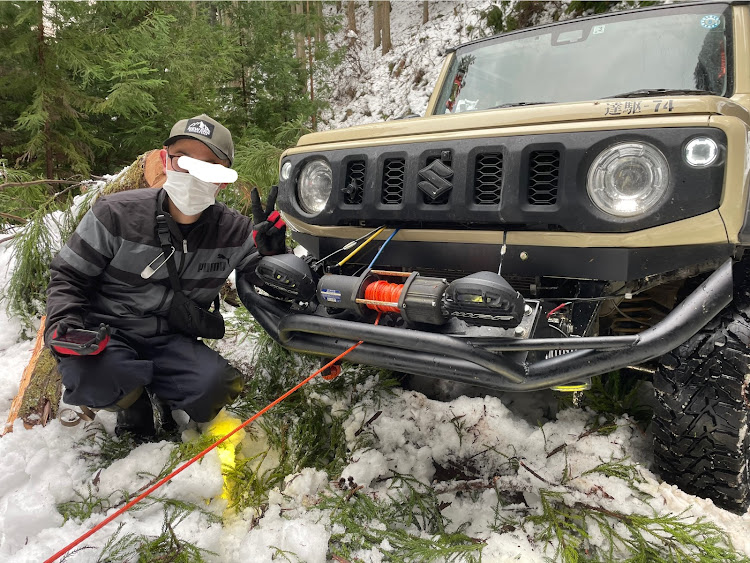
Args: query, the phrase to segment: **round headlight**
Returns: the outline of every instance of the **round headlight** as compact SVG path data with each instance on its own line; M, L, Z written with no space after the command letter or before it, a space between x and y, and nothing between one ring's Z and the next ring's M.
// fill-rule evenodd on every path
M283 182L284 181L288 180L291 174L292 166L291 162L287 161L282 165L280 173L280 178Z
M645 213L661 201L667 192L669 183L669 168L665 157L659 150L648 144L637 142L627 142L614 145L601 152L591 165L588 175L587 190L593 203L604 212L620 217L629 217Z
M306 165L300 174L298 182L298 199L300 204L305 211L311 214L318 214L324 209L332 190L332 172L328 163L323 160L313 160Z
M706 137L695 137L686 144L684 150L684 158L689 165L698 168L708 167L713 164L718 160L719 154L719 148L717 144L713 139Z

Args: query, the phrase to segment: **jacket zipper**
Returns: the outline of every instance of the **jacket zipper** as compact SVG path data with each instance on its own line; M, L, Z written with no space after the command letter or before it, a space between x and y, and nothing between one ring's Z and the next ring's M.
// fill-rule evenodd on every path
M187 247L187 237L184 237L182 240L183 253L180 260L179 266L177 268L177 272L179 278L182 274L184 265L186 261Z

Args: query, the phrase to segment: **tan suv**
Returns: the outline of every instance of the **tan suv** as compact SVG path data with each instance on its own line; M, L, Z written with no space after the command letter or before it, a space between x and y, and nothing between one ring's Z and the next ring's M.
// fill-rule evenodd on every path
M652 378L657 397L654 420L655 470L667 480L729 508L744 509L749 503L748 435L750 310L748 191L750 164L750 7L743 2L673 4L546 25L471 42L449 53L424 116L307 135L281 157L279 206L297 241L310 253L305 259L290 255L263 259L257 271L263 294L241 283L241 298L268 332L288 349L334 357L361 340L362 344L347 355L349 361L499 390L583 389L591 377L618 369Z

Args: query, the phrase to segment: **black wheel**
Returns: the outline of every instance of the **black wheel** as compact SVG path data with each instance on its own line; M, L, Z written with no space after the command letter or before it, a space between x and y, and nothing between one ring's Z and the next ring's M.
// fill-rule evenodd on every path
M690 340L660 359L660 366L653 378L656 397L653 422L655 468L663 479L692 494L713 499L716 504L733 511L745 511L750 503L750 435L747 430L750 404L746 378L750 378L750 308L732 304Z

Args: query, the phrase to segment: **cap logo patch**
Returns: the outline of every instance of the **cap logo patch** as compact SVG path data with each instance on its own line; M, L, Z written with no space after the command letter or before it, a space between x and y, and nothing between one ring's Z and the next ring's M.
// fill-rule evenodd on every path
M202 120L196 119L192 119L188 121L188 123L185 132L190 133L197 134L206 137L211 138L215 129L213 125Z

